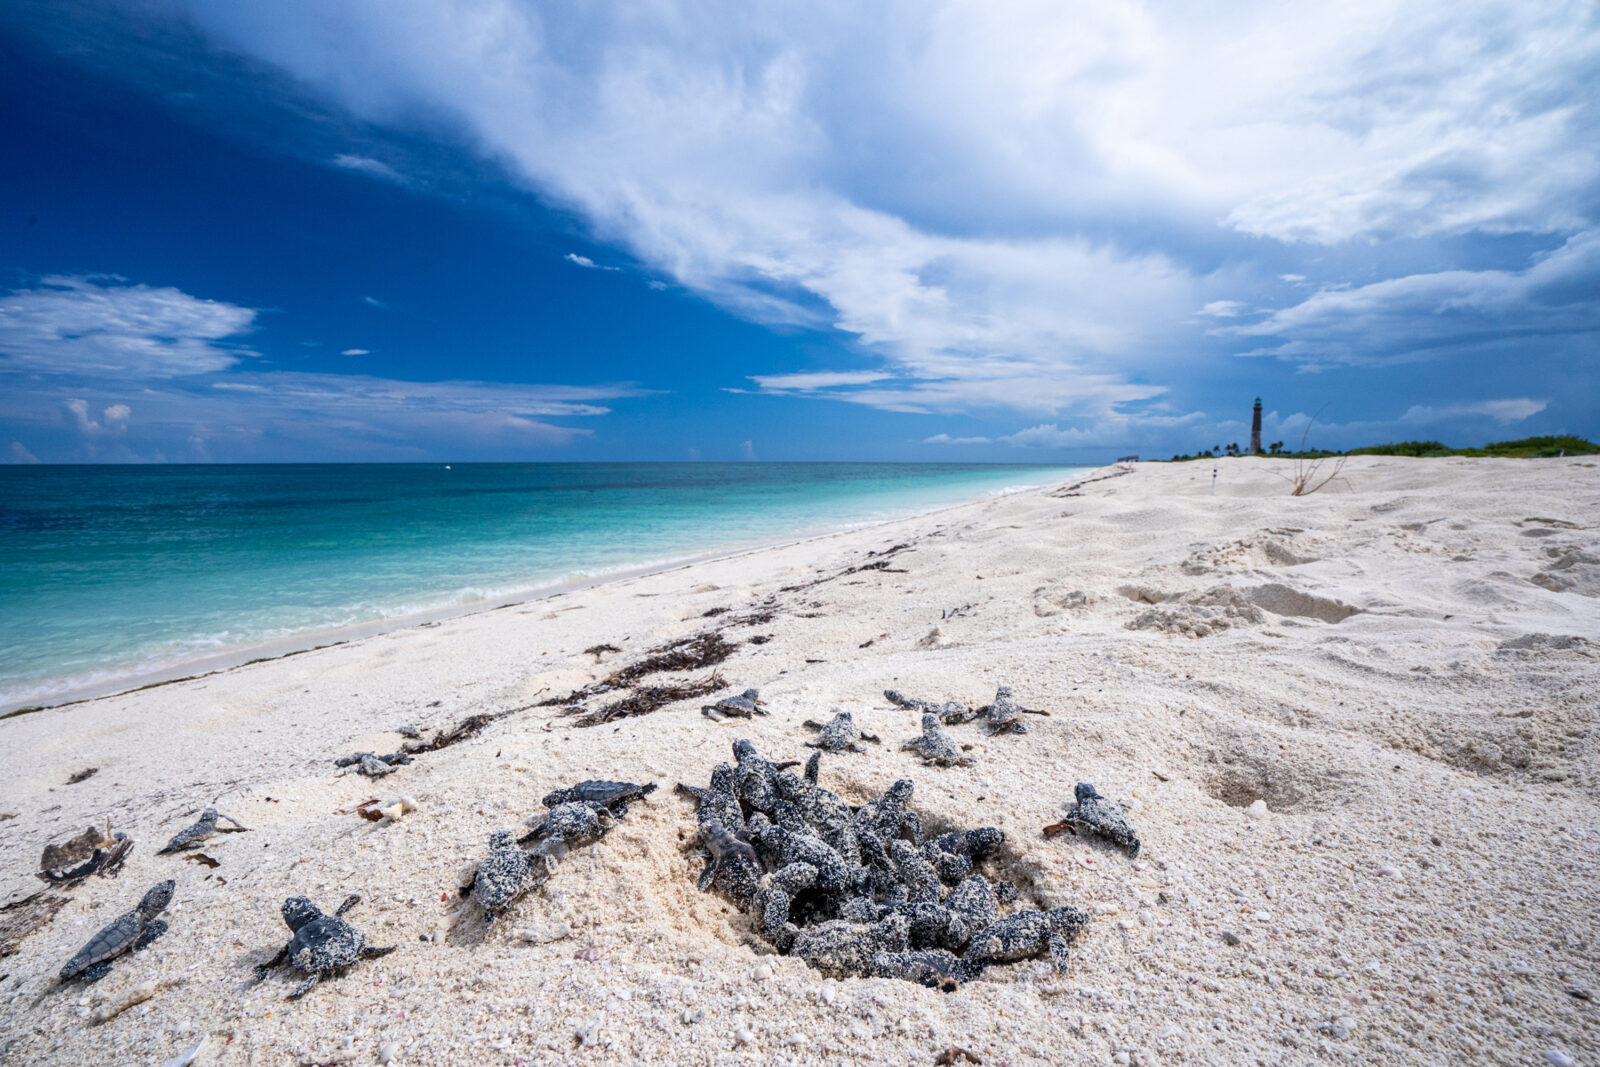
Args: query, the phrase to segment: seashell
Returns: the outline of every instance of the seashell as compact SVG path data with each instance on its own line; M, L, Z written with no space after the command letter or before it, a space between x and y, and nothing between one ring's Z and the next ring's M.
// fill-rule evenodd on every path
M604 958L610 951L608 946L593 945L580 950L575 953L575 958L589 962L596 962Z

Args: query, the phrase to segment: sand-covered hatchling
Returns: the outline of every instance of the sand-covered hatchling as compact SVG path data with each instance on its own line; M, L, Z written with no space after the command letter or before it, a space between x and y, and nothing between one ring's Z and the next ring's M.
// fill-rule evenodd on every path
M489 856L478 865L473 881L472 894L482 907L489 926L505 914L517 899L549 878L556 865L556 858L545 852L528 853L518 847L512 832L503 830L492 833L489 839Z
M944 766L962 766L974 764L977 760L965 754L964 749L971 746L959 746L941 729L937 714L926 712L922 715L921 734L904 742L902 748L917 753L926 764Z
M743 907L756 899L764 872L761 862L750 842L734 832L715 817L702 824L702 832L709 854L709 859L698 880L698 888L703 891L715 885Z
M905 952L909 943L909 920L903 915L894 914L871 924L852 923L845 920L832 920L796 930L790 951L816 969L825 973L843 977L870 974L873 958L881 952Z
M920 698L906 696L896 690L890 689L884 691L884 696L891 704L918 712L935 714L942 724L953 725L971 721L979 716L980 709L972 708L958 701L952 700L940 703Z
M96 933L60 970L59 979L63 982L78 978L87 983L95 982L110 972L112 960L126 952L145 948L168 930L168 924L158 917L169 905L175 890L175 880L168 879L149 889L135 908L122 915Z
M359 774L374 779L393 773L400 766L413 762L413 756L403 752L382 755L369 752L357 752L335 759L334 764L338 767L354 766Z
M871 974L880 977L890 977L914 982L945 992L955 992L966 978L966 970L962 960L953 953L943 949L924 949L899 952L878 952L872 959Z
M748 719L757 714L768 715L757 689L749 688L739 695L722 698L714 703L702 706L702 714L716 721L733 718L741 718Z
M619 819L626 815L630 804L644 798L657 789L656 783L637 783L608 780L584 780L573 786L555 790L544 796L541 802L547 809L561 804L574 802L599 804L607 809Z
M1019 911L998 919L974 935L963 957L964 964L973 973L991 964L1014 962L1048 953L1058 972L1067 973L1070 945L1088 922L1088 913L1071 906L1061 906L1047 911L1033 910Z
M598 839L616 825L617 819L607 807L591 801L574 801L556 804L540 816L532 816L527 821L532 829L519 840L524 843L558 839L568 848L575 848Z
M881 743L881 739L861 731L850 712L841 710L825 723L807 719L802 725L819 733L818 738L804 743L809 747L831 752L847 751L863 752L860 741Z
M368 945L363 934L343 918L344 914L360 901L359 895L351 894L332 915L324 914L308 897L296 896L286 899L281 910L284 921L295 934L273 959L256 967L258 980L264 978L275 967L285 962L308 975L285 999L295 999L306 993L323 978L338 975L361 960L380 957L394 951L397 946L376 947Z
M212 806L207 806L197 821L174 836L157 854L168 854L196 847L218 833L244 832L248 829L232 817L222 813ZM230 827L219 827L219 820L225 820L233 825Z
M1075 790L1076 803L1061 822L1045 827L1044 834L1048 839L1065 831L1093 833L1106 838L1127 852L1130 858L1137 858L1141 848L1140 839L1121 807L1102 795L1089 783L1077 783Z
M983 718L986 731L991 735L1006 733L1027 733L1027 727L1021 722L1019 717L1022 710L1016 703L1010 686L1003 685L998 688L994 701L983 710Z

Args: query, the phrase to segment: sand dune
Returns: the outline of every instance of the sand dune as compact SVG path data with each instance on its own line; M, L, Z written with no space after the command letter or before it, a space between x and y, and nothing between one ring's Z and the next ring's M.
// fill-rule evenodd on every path
M1208 464L1144 465L855 532L768 549L1 722L0 876L9 901L34 893L40 848L107 818L138 841L120 879L90 879L0 967L0 1060L9 1063L162 1063L205 1039L195 1063L739 1063L930 1063L954 1045L993 1063L1543 1063L1546 1051L1600 1062L1595 936L1600 925L1600 532L1600 470L1591 460L1374 459L1351 460L1340 483L1293 499L1269 460L1224 460L1214 497ZM994 968L950 995L891 979L828 979L796 958L756 954L747 917L694 885L703 861L691 808L670 785L703 781L742 736L773 758L805 757L803 722L839 707L887 744L823 758L823 783L857 803L910 776L917 806L934 825L998 825L1008 837L991 873L1015 880L1030 905L1076 904L1095 913L1063 978L1042 959ZM590 776L663 783L598 844L576 852L487 935L479 907L458 894L494 829L517 829L548 790ZM739 646L720 669L734 691L757 685L774 714L748 722L710 722L694 701L585 730L543 699L580 689L671 640L710 629ZM289 939L277 907L300 892L330 909L352 891L365 899L349 916L373 943L400 947L291 1003L284 974L253 985L250 971ZM1041 716L1019 737L950 726L977 764L926 768L898 744L918 732L918 715L887 703L883 689L986 704L1004 683ZM167 876L178 880L170 933L92 986L38 995L83 941ZM372 782L331 765L344 752L395 750L398 726L445 727L482 712L499 716L477 736ZM1044 838L1081 780L1127 805L1145 846L1137 861L1088 837ZM216 867L155 851L211 802L252 829L204 844ZM373 823L349 812L364 801L407 795L420 810ZM138 993L152 996L100 1024L94 1018Z

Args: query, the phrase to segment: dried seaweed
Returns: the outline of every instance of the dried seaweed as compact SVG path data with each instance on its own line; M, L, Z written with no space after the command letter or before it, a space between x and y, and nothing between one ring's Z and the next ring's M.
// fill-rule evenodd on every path
M645 715L678 701L698 698L728 688L728 681L718 672L703 680L675 685L638 687L626 697L598 709L582 714L575 724L580 727L598 726L624 718ZM568 714L582 713L582 708L571 708Z
M477 736L486 726L501 716L485 713L481 713L467 717L448 730L441 731L428 741L408 741L402 747L404 753L413 755L423 753L437 751Z
M66 896L48 895L46 891L41 891L0 908L0 958L15 954L23 940L33 933L49 924L70 899Z
M89 767L70 776L66 784L77 784L83 782L97 773L99 767Z
M622 650L613 644L607 643L602 643L590 647L583 650L585 654L593 655L598 657L604 653L618 653Z
M1081 494L1075 491L1086 485L1127 475L1133 473L1133 467L1117 467L1111 473L1086 479L1053 491L1048 495L1058 498L1062 498L1080 496Z
M727 606L718 606L709 609L702 613L702 618L710 618L727 613L731 608Z
M719 631L703 631L648 651L641 659L584 688L542 700L531 706L569 706L581 704L587 699L613 690L630 687L640 679L656 673L691 670L716 666L727 660L739 646L727 641Z
M851 566L835 574L818 578L808 582L790 586L780 587L780 592L792 592L801 591L854 574L870 571L877 571L887 573L908 573L907 569L891 567L887 551L881 558L873 562Z

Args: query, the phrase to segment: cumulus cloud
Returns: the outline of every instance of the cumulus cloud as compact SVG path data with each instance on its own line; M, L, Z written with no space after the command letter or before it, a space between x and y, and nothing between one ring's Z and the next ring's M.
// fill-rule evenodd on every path
M982 436L955 437L945 433L941 433L923 439L923 443L927 444L950 445L965 445L988 444L992 443L993 438Z
M13 441L8 449L7 462L14 464L36 464L41 461L25 446L19 441Z
M451 116L527 187L586 218L594 234L695 293L762 323L843 330L882 358L893 379L882 388L808 392L900 411L944 411L996 405L1048 416L1109 416L1131 397L1159 395L1197 306L1225 318L1256 304L1219 291L1213 265L1227 231L1294 245L1482 233L1574 234L1592 226L1600 197L1599 30L1581 3L1375 1L1310 9L1244 0L1225 9L1117 0L1088 6L967 0L885 7L836 1L791 8L665 1L642 7L542 7L503 0L392 0L388 3L231 5L194 0L187 6L208 33L273 64L368 120L399 124L417 112Z
M33 288L15 290L0 299L0 372L92 376L103 379L139 380L205 373L235 366L250 351L232 340L252 329L256 311L218 301L199 299L174 288L125 283L114 278L50 275Z
M341 351L341 355L348 356L362 356L370 354L370 350L359 348L349 348Z
M1217 328L1216 333L1227 336L1280 338L1280 343L1247 354L1270 355L1316 367L1338 364L1368 365L1433 358L1443 353L1489 342L1596 333L1600 326L1600 230L1588 230L1573 237L1523 270L1459 270L1410 275L1352 288L1327 288L1254 324Z

